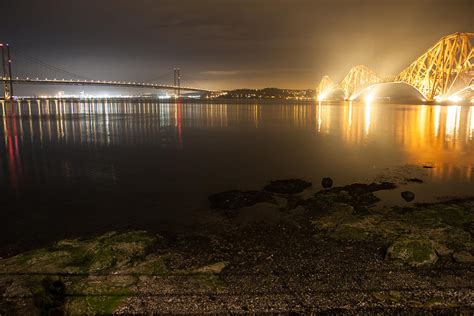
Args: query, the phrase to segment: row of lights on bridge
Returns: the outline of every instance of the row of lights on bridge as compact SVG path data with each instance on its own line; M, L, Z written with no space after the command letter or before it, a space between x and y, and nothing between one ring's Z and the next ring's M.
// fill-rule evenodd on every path
M49 81L70 82L82 82L109 84L115 84L136 85L143 85L156 87L160 86L164 86L165 85L147 83L143 82L142 83L132 82L123 82L113 81L87 80L81 80L67 79L69 80L63 79L59 80L55 78L53 79L47 79L49 78L41 79L38 78L34 79L30 79L28 76L26 79L17 77L16 76L15 80L32 81ZM3 77L1 78L4 80L11 80L11 78ZM183 88L187 88L185 87L180 87Z
M51 80L52 79L48 80L48 78L42 79L37 78L35 79L31 79L28 77L25 79L17 77L16 76L15 80L32 81L32 80L43 81L50 81L71 82L83 82L87 83L87 82L91 83L112 84L133 85L140 85L153 87L166 86L164 85L147 83L143 82L142 83L130 82L106 81L94 80L87 81L89 80L82 80L76 79L78 80L71 79L67 80L65 79L59 80L55 78ZM9 44L6 44L0 43L0 47L7 46L8 48ZM2 80L11 80L11 78L7 77L2 77ZM190 87L180 87L185 89ZM11 63L11 59L9 59L8 62Z
M143 83L129 82L125 82L109 81L105 81L95 80L97 81L92 80L88 81L86 80L80 81L82 80L76 80L76 82L89 82L94 83L115 84L132 84L136 85L137 84L153 86L161 86L158 84L153 84L147 83L141 82ZM66 80L67 79L58 80L55 78L49 81L65 81L74 82L74 79ZM25 79L21 79L18 77L16 77L16 80L32 80L28 77ZM0 43L0 47L6 46L10 46L7 44ZM10 80L11 78L2 77L3 80ZM48 77L44 79L44 81L48 81ZM11 59L9 59L8 62L11 63ZM37 80L41 80L38 78L34 79Z

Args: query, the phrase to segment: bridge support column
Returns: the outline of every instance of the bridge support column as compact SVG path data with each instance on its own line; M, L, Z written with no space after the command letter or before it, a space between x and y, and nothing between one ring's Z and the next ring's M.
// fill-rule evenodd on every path
M174 86L177 87L177 95L179 98L180 94L180 83L181 77L180 72L180 68L175 68L174 71ZM175 91L176 93L176 90Z
M4 44L0 43L1 54L2 60L2 75L4 79L4 85L3 89L4 95L4 100L9 100L13 95L13 84L11 80L13 79L12 72L11 61L10 48L8 44Z

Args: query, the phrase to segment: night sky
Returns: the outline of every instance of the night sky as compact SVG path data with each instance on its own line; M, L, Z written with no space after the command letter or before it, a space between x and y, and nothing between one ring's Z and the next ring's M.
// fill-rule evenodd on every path
M474 31L474 0L421 1L343 0L171 0L167 1L151 0L40 0L1 0L0 5L2 20L0 39L27 54L72 72L94 79L127 80L145 81L163 76L171 82L173 76L165 77L175 66L182 69L184 84L213 89L276 87L287 88L314 88L322 75L327 74L339 81L354 64L365 64L381 75L396 74L444 35L456 32Z

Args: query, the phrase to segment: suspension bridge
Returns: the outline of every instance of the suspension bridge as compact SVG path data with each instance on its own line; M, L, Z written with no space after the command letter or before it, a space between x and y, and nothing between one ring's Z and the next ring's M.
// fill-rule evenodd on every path
M79 75L49 64L38 59L30 56L19 54L18 57L12 58L11 45L0 43L2 71L0 79L3 86L3 100L9 100L14 98L14 86L19 84L36 85L87 86L98 86L126 88L148 88L160 90L173 90L178 97L182 91L211 93L214 91L200 88L181 85L181 71L178 67L173 70L174 80L173 84L155 83L156 79L148 80L146 82L128 81L95 80ZM18 64L24 66L16 68L12 67ZM158 79L169 75L168 73L160 77ZM18 71L18 75L14 74Z
M327 75L322 78L317 89L319 100L333 99L336 91L342 92L345 100L353 100L370 91L375 87L384 84L396 83L410 86L420 93L423 99L427 101L442 101L451 99L462 99L466 95L474 93L474 33L455 33L442 38L434 45L397 75L381 77L369 68L363 65L354 66L340 83L336 83Z

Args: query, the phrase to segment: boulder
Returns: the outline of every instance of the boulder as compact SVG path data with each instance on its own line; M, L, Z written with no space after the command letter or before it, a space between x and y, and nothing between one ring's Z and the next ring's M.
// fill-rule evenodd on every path
M413 192L409 191L403 191L402 193L401 191L401 196L406 202L410 202L414 200L415 198L415 194Z
M323 188L328 189L326 188L331 188L333 185L333 180L329 177L325 177L323 178L321 183Z
M424 182L424 181L418 178L409 178L405 180L405 181L413 183L420 183L420 184Z

